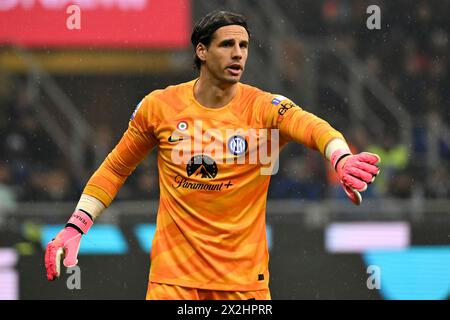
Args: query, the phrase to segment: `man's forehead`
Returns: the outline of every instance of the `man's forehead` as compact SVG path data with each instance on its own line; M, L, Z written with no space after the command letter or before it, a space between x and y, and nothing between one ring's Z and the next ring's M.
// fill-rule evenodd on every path
M239 25L227 25L229 26L224 26L219 28L215 31L214 36L215 40L220 40L232 38L232 39L237 38L240 40L244 40L248 41L249 39L248 34L245 28Z

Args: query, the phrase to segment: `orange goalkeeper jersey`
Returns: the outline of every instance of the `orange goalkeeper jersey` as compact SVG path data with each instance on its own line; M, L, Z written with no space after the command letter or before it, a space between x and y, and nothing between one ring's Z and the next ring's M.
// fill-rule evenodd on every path
M326 122L303 110L285 97L268 93L248 85L239 83L237 93L230 103L223 107L215 109L204 107L195 100L193 92L195 80L152 92L141 101L132 116L128 128L120 141L87 183L83 193L93 196L108 206L126 179L151 149L157 145L160 195L156 232L152 243L150 281L202 289L239 291L267 289L269 280L265 217L266 199L271 171L276 171L277 148L292 140L318 150L323 154L328 142L335 137L344 138Z

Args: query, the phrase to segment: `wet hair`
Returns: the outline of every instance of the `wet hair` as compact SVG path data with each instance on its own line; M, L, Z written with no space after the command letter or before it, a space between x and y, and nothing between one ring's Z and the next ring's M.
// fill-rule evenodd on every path
M250 33L247 24L246 18L242 15L226 11L214 11L201 18L195 25L191 37L191 41L193 45L194 49L194 66L200 71L201 62L196 53L196 48L199 43L201 43L208 47L212 40L214 32L221 27L231 25L237 25L241 26L245 28L250 37Z

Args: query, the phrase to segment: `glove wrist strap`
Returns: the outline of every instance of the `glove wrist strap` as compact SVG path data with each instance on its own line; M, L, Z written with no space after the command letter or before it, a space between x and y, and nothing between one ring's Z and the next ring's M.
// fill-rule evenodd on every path
M331 154L331 156L330 160L332 165L335 170L337 170L337 165L341 159L342 160L345 157L352 154L347 150L345 149L338 149Z
M73 227L83 234L86 234L93 224L93 220L91 216L86 212L79 209L78 209L73 212L73 213L66 225L66 227L69 226Z

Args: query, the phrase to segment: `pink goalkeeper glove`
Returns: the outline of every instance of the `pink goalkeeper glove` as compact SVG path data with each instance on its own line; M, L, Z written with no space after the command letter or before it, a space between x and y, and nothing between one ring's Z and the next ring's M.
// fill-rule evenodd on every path
M347 150L343 149L338 149L331 154L331 162L337 173L345 192L352 202L357 205L361 205L362 199L360 192L367 190L367 185L373 182L381 170L375 165L380 161L380 157L376 154L365 152L353 155Z
M45 264L48 280L54 280L60 276L60 261L62 256L66 256L63 262L66 267L73 267L78 263L77 256L82 235L87 233L89 229L92 225L93 221L90 215L80 210L76 210L72 215L64 229L60 231L54 239L47 244L45 255Z

